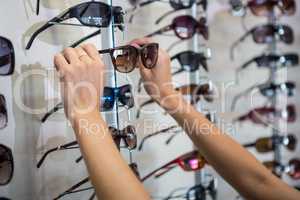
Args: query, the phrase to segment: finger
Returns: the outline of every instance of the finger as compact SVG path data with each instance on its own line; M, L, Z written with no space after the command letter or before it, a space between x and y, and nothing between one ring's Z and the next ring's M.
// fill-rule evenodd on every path
M63 52L63 54L68 63L72 64L73 63L78 63L80 61L78 56L74 48L66 48Z
M90 44L86 44L81 46L82 48L90 57L91 58L94 60L100 60L100 56L98 52L98 51L94 45Z
M75 50L79 58L79 60L83 62L88 64L92 62L92 60L88 54L84 51L82 47L79 47L75 48Z
M63 68L63 67L68 65L68 63L65 58L61 53L59 53L55 55L54 58L54 65L58 72L59 71L61 71L59 70Z
M152 43L154 42L152 38L146 37L142 38L135 39L128 43L131 45L135 44L140 45L142 45Z

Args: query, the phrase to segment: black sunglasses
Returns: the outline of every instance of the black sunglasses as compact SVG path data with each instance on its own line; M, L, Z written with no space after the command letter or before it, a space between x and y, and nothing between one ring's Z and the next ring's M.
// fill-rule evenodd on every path
M120 149L121 148L120 143L121 143L121 139L123 140L125 144L127 149L132 150L136 148L137 144L137 137L135 127L132 126L128 126L122 130L117 130L116 128L110 127L109 128L111 134L118 149ZM44 153L40 159L37 164L37 168L40 168L42 164L43 164L45 160L51 153L59 151L74 149L78 149L80 148L77 141L72 141L72 142L62 145L56 147L48 150ZM82 155L80 158L76 159L76 163L80 162L82 159Z
M231 59L234 59L234 50L237 46L238 44L242 42L251 34L255 43L262 44L269 44L278 39L283 42L287 44L292 44L294 40L294 35L293 31L291 27L287 25L277 24L278 25L270 24L263 24L265 25L256 26L247 32L235 42L233 44L231 47L230 52Z
M8 122L7 110L6 106L6 102L5 98L1 93L0 95L0 129L2 129L6 127Z
M272 66L281 67L295 66L299 65L299 58L298 54L294 53L289 53L281 55L273 54L265 54L255 57L248 61L239 68L238 71L240 71L246 69L248 66L254 62L255 62L258 67L274 67Z
M14 72L15 62L15 55L13 46L11 42L11 41L6 38L0 36L0 75L3 76L10 75Z
M11 149L6 146L2 144L0 144L0 186L3 186L9 184L12 179L14 171L14 162L12 153Z
M158 58L159 47L159 43L149 43L151 44L147 44L143 45L139 48L129 45L112 48L98 51L100 55L101 54L106 54L106 53L110 54L112 61L113 64L115 68L118 72L125 73L129 73L133 71L137 66L138 62L141 61L144 66L145 67L149 69L150 69L156 66Z
M124 106L128 109L132 108L134 105L134 98L132 88L132 86L128 84L125 85L120 87L113 88L109 87L104 87L103 94L101 98L101 111L105 112L113 110L115 104L118 102L118 106ZM41 121L43 123L53 114L64 107L63 103L59 103L52 109L44 115Z
M189 9L195 4L198 6L202 6L203 10L206 11L207 9L207 0L190 0L186 1L180 0L169 0L169 3L173 10L167 12L157 19L155 23L157 24L159 23L168 16L180 10ZM141 8L151 4L155 2L164 2L166 1L156 0L149 0L144 2L138 1L134 0L136 1L129 1L134 7L134 8L130 10L132 11L130 12L135 11L139 8ZM133 20L134 16L134 14L132 14L129 20L130 24Z
M267 97L273 97L279 93L282 93L289 97L294 96L295 94L295 92L296 86L294 82L287 81L289 82L282 83L280 84L276 84L272 83L269 85L261 87L259 89L262 95L266 96Z
M173 76L180 73L184 71L193 72L197 71L201 65L205 70L206 71L208 71L208 67L207 62L208 58L207 57L204 53L197 53L193 51L185 51L180 53L179 53L171 57L171 61L175 61L176 60L178 61L180 65L180 69L172 73ZM142 80L143 79L140 79L138 85L138 92L141 92Z
M26 46L26 49L30 49L34 40L39 34L47 29L52 26L57 24L66 25L73 25L78 26L78 24L63 23L63 21L73 18L75 18L84 26L94 27L99 28L104 27L108 27L111 21L123 32L123 25L122 25L124 21L123 17L122 8L118 6L114 7L101 2L90 1L76 5L68 9L64 12L58 16L51 19L44 25L37 30L31 37L29 41Z

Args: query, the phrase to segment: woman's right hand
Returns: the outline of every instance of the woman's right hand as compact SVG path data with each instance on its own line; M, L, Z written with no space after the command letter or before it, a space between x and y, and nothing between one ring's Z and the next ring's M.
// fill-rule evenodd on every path
M166 51L160 48L159 51L158 59L157 63L155 67L151 69L146 68L140 63L139 67L142 80L143 80L143 84L147 93L158 103L163 106L163 102L169 97L177 93L174 88L172 83L171 66L171 62L170 57ZM137 47L141 46L145 44L153 43L153 40L149 38L142 38L140 39L136 39L130 42L130 45L137 46Z

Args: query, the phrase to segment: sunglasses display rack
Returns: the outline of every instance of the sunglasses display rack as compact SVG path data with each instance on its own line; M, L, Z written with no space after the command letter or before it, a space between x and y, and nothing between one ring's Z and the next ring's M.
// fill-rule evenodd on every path
M274 4L270 1L271 10L261 9L258 1L250 1L244 9L249 8L254 15L267 18L268 25L261 29L267 29L266 27L276 27L277 30L268 29L269 33L258 33L259 26L246 33L234 46L243 41L247 35L251 32L255 43L262 44L266 44L267 48L261 57L256 57L255 62L260 67L268 67L269 73L269 77L267 83L251 87L234 98L232 106L233 111L237 101L241 96L249 95L255 88L259 88L261 94L268 99L267 105L254 109L244 116L239 117L238 121L250 120L256 124L261 124L272 129L271 137L264 137L257 139L255 143L244 144L245 148L254 147L258 153L262 153L273 152L273 160L262 163L277 176L283 178L286 174L294 180L299 180L299 170L300 162L298 158L290 160L288 164L282 164L285 162L284 149L295 151L297 144L297 139L295 135L287 133L287 124L294 122L296 119L296 111L294 105L286 105L289 99L294 96L294 91L296 87L294 83L287 80L282 80L282 77L286 78L288 71L291 66L297 66L299 63L297 54L285 54L281 56L279 46L280 40L287 44L293 44L293 30L286 25L284 26L279 22L279 18L275 11L276 3ZM284 13L284 9L280 10L283 15L289 16L295 14L295 4L287 8L291 11ZM234 10L236 5L239 11L243 6L240 1L231 1L239 4L232 5ZM241 70L246 68L253 60L248 62L238 69L237 76ZM278 71L285 66L285 75ZM273 115L274 118L268 119L268 115ZM233 47L231 50L231 57L233 57ZM288 81L283 84L277 84L283 81ZM245 13L243 10L243 19L244 21ZM286 1L290 3L294 1Z

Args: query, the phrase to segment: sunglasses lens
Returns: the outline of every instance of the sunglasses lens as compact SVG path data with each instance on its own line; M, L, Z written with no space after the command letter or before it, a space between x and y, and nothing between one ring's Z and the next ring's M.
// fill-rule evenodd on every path
M127 106L127 108L132 108L134 105L134 99L132 89L133 88L129 85L125 85L120 88L118 97L120 102L125 106Z
M143 49L141 53L141 57L143 64L146 68L150 69L156 66L158 58L158 51L159 47L158 44L150 44L143 48Z
M293 31L290 27L286 26L278 26L277 34L279 35L281 40L286 43L289 44L293 43L294 39Z
M266 26L257 27L253 32L253 38L256 43L270 43L274 41L275 37L276 29L271 25L264 25Z
M178 55L178 59L181 65L186 71L190 71L192 72L198 70L200 62L200 59L198 55L193 52L189 52L184 52Z
M12 177L13 173L13 161L12 154L11 150L6 147L2 145L0 145L0 185L5 185L9 183Z
M173 9L176 10L188 8L191 8L192 6L195 2L195 0L170 0L170 4Z
M116 70L122 73L128 73L134 70L135 67L137 62L137 55L138 55L137 51L134 47L130 46L129 47L125 47L121 49L118 49L114 50L113 55L115 62Z
M296 111L295 106L291 105L288 105L286 112L287 110L287 121L291 123L296 121Z
M113 109L115 101L115 97L114 90L113 88L104 87L102 99L101 97L101 111L109 111Z
M6 39L0 37L0 75L9 75L13 70L14 57L12 44Z
M7 113L6 105L6 101L3 95L0 95L0 129L2 129L6 127L7 125L8 120Z
M188 39L192 37L195 34L197 23L194 18L193 18L190 16L180 16L176 18L175 18L173 23L174 25L174 29L177 36L182 39Z
M295 0L281 0L280 2L282 3L281 7L282 7L284 13L288 15L292 15L295 14L296 10L296 5Z
M135 128L133 126L129 126L125 129L126 135L125 141L128 147L128 149L130 149L131 150L136 148L137 144L137 138Z
M203 168L204 164L205 164L202 158L196 157L198 156L192 156L194 157L187 158L183 160L181 161L183 161L183 165L182 166L185 171L193 171L198 170L202 168Z
M80 17L80 21L85 25L90 26L101 27L105 27L109 25L111 17L111 8L107 5L103 3L99 2L87 2L89 3L84 3L79 6L77 12L79 13Z
M287 137L288 141L287 148L292 151L294 151L296 149L297 145L297 138L293 135L288 135Z
M283 56L283 57L282 59L285 64L286 65L290 66L294 66L299 65L299 58L297 54L290 54Z

